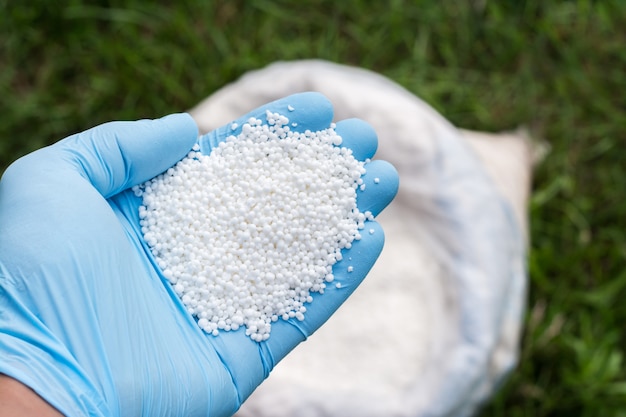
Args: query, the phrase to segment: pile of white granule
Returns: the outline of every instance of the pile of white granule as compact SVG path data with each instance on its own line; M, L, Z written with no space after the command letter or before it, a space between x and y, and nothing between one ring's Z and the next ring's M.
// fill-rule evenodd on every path
M253 117L242 126L240 135L228 137L207 155L200 153L197 145L187 156L166 172L135 188L136 195L144 198L139 214L143 235L159 267L200 327L213 335L245 326L247 335L257 342L269 339L272 321L294 319L303 320L307 304L312 302L311 293L323 293L327 283L334 281L332 266L342 258L341 251L360 238L365 221L373 218L370 212L361 213L356 206L356 189L365 189L361 177L365 172L364 163L355 159L350 149L340 146L342 139L334 130L334 125L324 130L299 133L291 130L288 118L281 114L266 112L267 124Z

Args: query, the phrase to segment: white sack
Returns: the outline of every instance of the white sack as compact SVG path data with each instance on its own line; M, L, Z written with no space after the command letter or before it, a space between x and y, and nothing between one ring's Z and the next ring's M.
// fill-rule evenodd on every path
M319 61L280 62L247 74L236 82L221 89L190 111L203 132L216 128L265 103L301 91L319 91L328 97L335 106L335 121L356 116L372 124L379 136L379 148L376 157L391 162L401 174L398 197L378 218L385 231L386 245L376 265L357 291L322 328L283 360L237 413L242 417L342 417L348 415L367 417L413 416L467 416L475 412L516 364L525 297L526 277L525 264L526 206L531 168L530 148L524 135L512 133L495 135L458 130L424 102L390 80L366 70Z

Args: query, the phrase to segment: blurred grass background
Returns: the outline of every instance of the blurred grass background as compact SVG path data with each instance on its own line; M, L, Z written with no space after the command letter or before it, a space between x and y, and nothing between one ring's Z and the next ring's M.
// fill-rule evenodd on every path
M70 1L0 1L0 173L17 157L78 131L109 120L152 118L187 109L214 91L248 71L276 61L315 57L368 68L389 76L431 104L454 124L464 128L495 131L527 125L534 136L546 139L552 150L536 171L530 208L532 245L529 260L531 286L520 364L492 401L484 407L480 416L626 416L626 211L625 198L626 116L626 1L540 1L439 0L374 2L365 0L331 1L266 0L149 2L130 0Z

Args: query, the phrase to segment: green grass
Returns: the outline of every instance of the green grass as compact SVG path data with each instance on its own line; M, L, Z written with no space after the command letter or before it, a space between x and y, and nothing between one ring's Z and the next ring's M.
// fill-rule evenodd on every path
M626 204L622 204L626 189L626 1L472 0L376 1L197 1L161 2L121 1L37 1L23 2L0 0L0 173L13 160L27 152L104 121L159 116L186 109L241 74L275 61L314 57L366 67L385 74L426 100L459 127L486 130L511 129L523 124L551 144L552 151L537 169L531 205L530 295L520 364L493 400L483 408L481 416L626 416Z

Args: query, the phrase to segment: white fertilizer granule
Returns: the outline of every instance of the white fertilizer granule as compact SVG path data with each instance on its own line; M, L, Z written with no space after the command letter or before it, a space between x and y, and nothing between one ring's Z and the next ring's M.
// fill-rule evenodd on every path
M236 330L245 325L247 335L256 341L268 340L272 322L293 318L303 321L307 303L313 302L311 293L323 293L327 283L334 281L332 266L342 258L341 249L350 248L353 241L361 238L360 231L372 217L370 212L361 213L356 206L356 191L362 184L361 176L365 173L364 164L353 157L350 149L338 146L342 140L332 126L322 131L298 133L290 130L288 117L267 111L267 124L256 118L249 119L238 136L230 136L208 155L201 154L197 146L182 160L166 172L134 189L135 194L144 198L139 213L144 238L163 273L190 313L198 319L198 324L205 332L217 335L220 330Z

